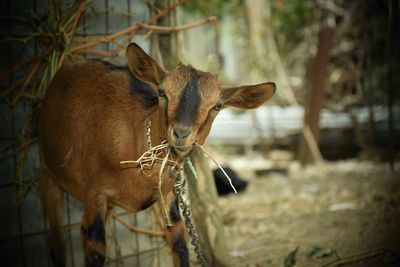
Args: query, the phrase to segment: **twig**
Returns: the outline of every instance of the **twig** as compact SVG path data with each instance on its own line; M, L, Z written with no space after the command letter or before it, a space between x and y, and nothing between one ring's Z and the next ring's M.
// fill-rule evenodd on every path
M162 190L163 178L162 180L164 170L166 165L167 164L170 153L170 149L168 149L164 158L161 164L159 172L159 178L158 189L160 197L160 200L161 210L166 223L166 226L171 226L171 224L168 214L166 210L166 204L165 199L163 195Z
M362 259L366 259L371 258L378 255L386 252L390 252L391 251L383 248L379 248L377 249L376 249L368 251L353 255L348 256L341 259L334 260L323 265L320 267L326 267L336 263L336 266L338 266L345 263L349 263L357 261Z
M34 62L44 58L54 49L55 45L56 44L52 44L45 52L44 51L41 55L35 56L31 58L20 63L18 63L14 65L8 70L1 73L0 74L0 80L4 79L9 74L14 72L20 68L28 65Z
M337 259L337 260L341 260L341 259L338 254L335 248L333 251Z
M57 70L60 69L65 59L66 54L66 50L64 50L61 55L59 59L58 66L57 65Z
M37 101L39 102L43 100L43 97L30 94L26 93L25 93L20 96L23 98L25 98L33 101Z
M153 33L154 32L150 30L145 34L144 34L138 42L138 43L142 43L149 38L150 38L150 37Z
M30 146L38 141L38 139L36 138L34 138L30 140L29 141L22 145L17 149L16 150L9 153L8 154L0 155L0 161L1 161L8 158L13 156L16 155Z
M89 2L88 1L85 1L81 2L77 9L75 19L67 26L66 30L71 36L72 37L74 33L80 19L85 10L86 6ZM64 62L67 51L68 50L64 49L61 55L59 60L58 69L61 67Z
M273 56L273 60L277 70L278 75L281 79L283 83L282 90L285 97L290 104L296 106L300 106L295 96L287 74L283 66L282 60L279 55L275 39L270 29L268 27L268 35L272 36L268 38L270 50L271 55ZM323 158L319 149L318 144L310 129L308 125L305 125L302 130L302 133L306 142L306 144L309 149L314 160L318 163L323 163Z
M100 50L96 50L88 49L86 50L81 50L76 52L77 54L81 54L92 55L102 57L110 57L110 58L118 56L117 55L117 54L112 52Z
M137 23L125 29L110 35L90 41L84 44L75 47L71 49L71 53L76 53L76 52L98 44L108 42L121 36L127 34L133 33L138 31L142 28L139 23ZM185 0L181 0L176 3L168 7L156 15L150 18L144 22L144 24L148 24L152 23L165 15L177 7L185 2Z
M119 54L122 49L123 51L122 45L128 43L132 38L135 34L135 32L132 32L128 34L127 37L122 40L121 45L121 46L116 47L114 51L114 53Z
M235 187L233 186L232 181L228 174L225 171L221 165L206 151L200 144L196 142L195 145L201 149L207 156L208 157L214 162L223 173L228 180L230 184L236 195L237 193L237 191Z
M164 236L164 234L163 232L154 230L137 227L130 224L124 220L118 217L117 215L113 214L112 213L112 217L117 221L123 225L128 228L129 231L140 233L153 236Z
M154 217L156 221L156 222L162 231L163 227L164 229L164 223L163 225L162 220L157 212L157 208L154 206L156 205L152 205L151 207Z
M11 15L0 15L0 20L13 20L22 22L27 23L31 23L32 21L30 19L23 17Z
M19 86L23 83L24 79L22 79L12 84L0 94L0 101L16 89L20 87Z
M0 15L0 20L10 20L17 21L23 23L30 24L30 26L36 30L38 30L38 28L36 24L34 23L33 19L31 19L24 17L17 16L11 15Z
M10 37L7 37L0 39L0 44L5 43L11 43L11 42L27 44L27 43L29 39L30 38L22 38Z
M176 32L185 30L197 27L205 24L218 22L217 21L219 20L214 16L213 16L195 22L184 25L178 26L173 26L169 27L165 26L160 26L145 24L139 23L140 26L145 29L151 30L155 32L166 32L164 33Z
M82 1L77 9L76 14L76 16L73 22L66 27L66 31L72 33L75 31L76 26L77 26L79 21L81 17L85 11L86 9L86 5L90 2L88 1Z
M20 88L20 92L15 96L12 102L12 106L15 106L18 101L19 100L21 96L24 92L23 92L25 88L30 82L37 71L40 65L41 61L42 60L38 60L32 68L28 75L27 75Z

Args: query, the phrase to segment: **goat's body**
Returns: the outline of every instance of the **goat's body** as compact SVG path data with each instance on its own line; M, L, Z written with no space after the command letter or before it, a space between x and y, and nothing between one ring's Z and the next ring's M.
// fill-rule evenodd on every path
M174 265L182 267L189 266L188 252L184 239L184 228L172 190L175 180L169 177L170 167L166 166L162 173L160 194L159 162L152 163L149 169L130 168L120 169L120 161L136 160L148 149L147 126L151 122L151 140L154 146L167 139L169 152L161 152L168 159L176 161L177 168L181 168L196 143L203 144L210 131L214 118L225 105L246 109L257 108L275 93L275 85L271 83L227 88L221 88L215 75L199 71L190 66L179 65L175 70L168 72L163 69L137 45L133 43L126 48L128 67L120 67L99 61L87 61L65 66L56 74L42 104L39 125L40 146L42 163L40 184L43 206L50 225L50 242L52 266L65 266L65 254L62 230L63 214L63 191L67 192L84 202L85 210L82 223L82 237L85 254L85 262L88 267L101 267L105 261L106 243L104 224L108 217L111 204L116 204L134 212L148 207L163 195L162 204L170 207L169 214L162 209L163 217L172 224L165 228L164 236L172 250Z
M89 191L102 192L108 196L110 200L132 211L140 210L142 203L148 202L150 198L157 199L158 176L154 175L144 178L139 169L121 169L119 162L125 160L135 160L147 149L146 136L146 114L137 96L131 94L131 85L129 72L122 69L112 69L101 62L91 61L64 67L56 76L48 92L41 111L46 116L41 116L40 125L41 146L44 156L44 162L49 171L57 177L57 182L63 189L84 202ZM158 170L152 170L156 174Z
M128 69L112 66L100 61L86 61L63 67L56 75L48 91L42 106L39 126L40 144L42 155L42 181L43 201L48 208L46 212L49 219L54 221L54 228L59 228L61 223L59 218L62 208L59 193L54 195L54 191L60 191L57 186L85 203L85 213L83 227L88 228L98 212L103 220L107 220L109 206L113 203L133 212L146 208L159 199L158 185L159 179L158 174L159 164L155 164L151 170L145 170L149 176L143 175L139 168L120 169L120 161L127 160L135 160L149 148L146 141L147 121L152 120L153 125L157 125L157 116L153 116L151 110L144 109L139 96L132 93L132 78ZM171 192L174 180L164 177L163 190L165 195ZM157 127L152 127L152 136L153 142L160 142ZM51 254L63 254L56 251ZM58 201L60 208L54 204ZM60 243L55 247L63 247Z

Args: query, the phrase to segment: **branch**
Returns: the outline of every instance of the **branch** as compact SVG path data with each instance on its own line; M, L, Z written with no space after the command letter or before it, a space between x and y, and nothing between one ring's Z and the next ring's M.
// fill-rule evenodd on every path
M23 17L11 15L0 15L0 20L13 20L22 22L27 23L31 23L32 21L30 19Z
M153 215L160 229L164 229L164 222L163 224L162 220L157 212L155 205L152 205L151 209L152 208Z
M184 25L178 26L166 27L168 26L160 26L145 24L139 24L142 28L150 30L157 32L162 32L166 33L182 31L206 24L211 23L215 23L219 20L214 16L205 19L199 20L199 21Z
M139 23L137 23L127 28L113 34L87 42L87 43L77 46L71 49L71 53L75 53L79 51L87 48L101 43L105 43L115 39L123 35L133 33L138 31L142 28ZM165 15L174 9L178 6L184 3L187 0L181 0L176 3L168 7L156 15L150 18L144 22L144 24L148 24L152 23Z
M386 253L390 253L391 251L384 248L379 248L372 250L353 255L343 258L339 258L335 260L322 265L322 267L325 267L330 266L334 264L336 266L342 266L347 265L351 263L362 262L360 261L365 262L366 259L369 259ZM355 265L350 265L353 266Z
M38 30L38 28L37 26L32 19L24 17L17 16L11 15L0 15L0 20L11 20L27 24L31 24L29 25L36 30Z
M23 83L23 79L20 80L12 84L0 94L0 101L17 88L19 88L19 86Z
M36 101L38 102L43 101L44 97L42 97L26 93L24 93L20 96L23 98L30 99L28 100Z
M0 95L0 101L15 90L16 89L20 88L23 90L29 83L33 77L33 76L36 72L39 66L41 59L39 59L32 68L28 75L24 78L17 82L13 84L2 92ZM13 104L15 99L14 97Z
M67 32L71 35L71 37L73 36L77 25L82 15L85 11L86 9L86 5L90 2L86 1L83 1L85 2L81 2L77 9L75 19L67 26L66 31ZM64 49L60 57L59 63L58 65L58 69L62 66L63 62L64 62L67 51L67 50Z
M267 28L268 32L267 35L272 36L268 40L269 42L270 52L273 57L273 60L276 67L278 75L281 79L283 83L282 90L285 97L290 104L294 106L300 106L296 98L291 85L289 79L285 70L281 59L279 55L275 39L270 28ZM317 163L323 163L323 158L322 156L315 138L310 130L309 125L305 124L302 129L302 133L304 137L306 144L310 151L312 156Z
M15 106L18 101L23 93L23 91L25 88L30 82L34 76L40 66L41 60L38 60L32 68L28 75L27 75L20 88L20 92L15 96L12 102L12 106ZM11 93L12 91L8 92ZM4 97L4 95L1 96ZM18 88L17 86L16 88Z
M52 51L55 46L55 44L53 44L44 52L40 55L31 57L31 58L24 61L20 63L18 63L12 66L10 69L0 73L0 80L2 80L8 76L9 74L14 72L22 67L26 66L36 61L40 60L44 58Z
M130 224L124 220L118 217L117 215L113 214L112 213L112 217L117 221L123 225L128 228L129 231L145 234L155 236L164 236L164 234L163 232L154 230L137 227Z
M77 54L81 54L92 55L102 57L110 57L110 58L118 56L117 55L117 54L112 52L100 50L85 49L87 50L81 50L76 52Z
M33 138L24 144L22 144L19 148L14 151L11 152L7 154L0 155L0 161L1 161L8 158L13 156L16 155L30 146L38 141L38 139L37 138Z
M82 2L81 2L77 9L76 14L76 16L73 22L67 26L66 31L72 33L74 32L77 25L81 17L85 11L86 9L86 7L89 2L88 1L84 1Z
M3 38L0 40L0 44L5 43L13 42L27 44L27 43L29 39L29 37L24 37L26 38L21 37L21 38L14 37L10 37L6 36L8 37Z

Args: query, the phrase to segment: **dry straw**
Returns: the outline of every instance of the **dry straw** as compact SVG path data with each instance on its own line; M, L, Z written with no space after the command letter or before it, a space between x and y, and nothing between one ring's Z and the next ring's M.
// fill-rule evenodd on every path
M237 190L236 189L232 183L232 179L229 176L225 171L221 165L206 151L205 148L198 143L196 141L195 145L201 149L207 156L208 157L212 160L223 173L229 182L231 186L235 193L236 194L237 194Z
M162 179L162 175L164 171L166 165L174 166L177 167L178 163L177 161L173 160L170 151L171 147L166 139L161 144L150 148L141 155L137 160L133 161L121 161L120 164L121 168L133 168L140 167L140 169L146 176L150 176L145 172L145 168L151 168L155 162L161 163L159 174L159 187L161 198L162 196L161 191ZM196 142L195 145L197 147L209 158L210 158L223 173L227 179L234 192L237 193L236 189L232 183L232 180L222 167L210 154L203 146ZM190 166L191 162L189 162L190 169L195 173L193 166ZM197 173L193 176L197 177Z

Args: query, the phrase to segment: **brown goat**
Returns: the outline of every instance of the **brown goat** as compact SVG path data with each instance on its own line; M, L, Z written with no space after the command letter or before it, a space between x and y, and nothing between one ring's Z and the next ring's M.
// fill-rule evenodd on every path
M96 60L89 60L64 66L57 73L53 80L42 105L39 126L41 158L41 177L40 181L43 206L50 225L50 234L49 238L51 261L52 266L65 266L65 253L62 227L63 217L63 193L67 192L84 202L84 213L82 225L82 235L86 266L100 266L104 264L106 248L104 223L107 219L110 207L115 204L133 212L146 209L160 198L158 188L160 163L156 163L146 172L149 176L145 176L135 168L120 169L120 161L137 159L148 149L147 136L147 125L151 120L151 143L159 144L166 139L171 146L173 155L181 164L192 151L195 142L203 144L210 131L212 123L219 110L226 106L232 106L244 109L256 108L269 99L275 93L275 85L271 83L231 88L223 88L219 85L216 77L188 66L180 65L170 73L164 70L136 44L130 44L127 49L128 67L123 67ZM166 228L165 237L173 252L174 266L189 266L188 252L184 239L184 228L172 190L175 180L169 177L170 165L164 171L162 192L170 208L169 216L174 225Z

